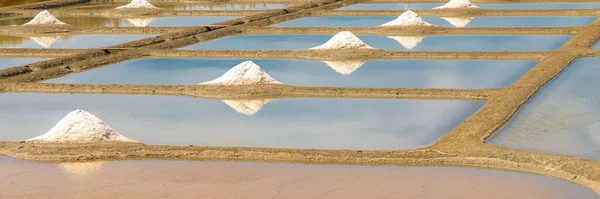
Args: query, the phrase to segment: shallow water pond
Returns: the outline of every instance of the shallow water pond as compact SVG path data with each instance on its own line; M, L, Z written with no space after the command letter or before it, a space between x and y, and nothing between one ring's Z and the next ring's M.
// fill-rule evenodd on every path
M475 18L471 17L464 18L442 17L421 17L427 22L435 25L449 27L551 27L574 26L585 26L591 23L597 19L597 17L530 17L481 17ZM307 17L273 25L273 27L375 27L393 20L398 17L364 16L335 16L333 17Z
M0 35L0 47L7 48L95 48L112 46L127 42L138 40L149 37L156 36L154 35L75 35L53 36L38 36L26 37L6 36Z
M301 99L247 100L211 100L187 97L157 96L87 95L47 94L3 94L0 98L0 124L6 132L14 132L0 135L0 140L23 140L43 134L53 127L66 114L76 109L84 109L99 117L118 132L129 138L148 144L171 145L244 146L249 147L339 149L408 149L428 146L459 124L482 106L482 102L458 101L395 100L338 99Z
M229 16L202 16L198 17L142 17L120 18L89 17L58 17L58 19L65 23L81 28L117 27L177 27L196 26L209 25L220 22L234 19L239 17ZM7 20L0 20L0 26L12 26L24 24L30 21L33 17L26 17L24 18L18 18Z
M176 161L151 160L147 161L127 161L68 163L48 163L28 162L6 157L0 157L0 163L3 168L0 172L0 196L9 197L17 196L28 197L63 197L67 195L78 198L96 197L101 198L152 198L156 197L177 198L294 198L421 198L425 199L442 197L447 198L477 199L534 198L559 199L567 198L588 199L597 199L598 195L589 189L558 179L530 174L489 170L451 167L412 167L376 166L310 165L236 162Z
M0 58L0 70L13 67L22 66L33 63L41 61L47 60L49 59L43 58Z
M26 4L37 3L42 2L49 1L51 0L2 0L4 1L0 1L0 8L4 7L13 6L22 5Z
M388 36L356 35L367 44L375 48L390 51L544 51L555 50L570 38L570 36L428 36L424 37L412 36ZM196 44L183 48L187 50L303 50L318 46L328 41L333 35L248 35L246 36L233 36Z
M350 62L291 60L251 60L256 63L272 77L283 83L298 86L356 87L391 88L498 88L508 86L517 79L537 64L537 62L513 61L489 61L419 60ZM245 61L241 59L149 59L129 61L81 73L72 74L65 77L46 81L50 83L95 84L144 84L167 85L192 85L217 78L236 65Z
M295 5L291 3L281 4L274 4L268 3L270 4L179 4L170 6L168 5L160 6L167 9L184 10L262 10L279 9L283 9Z
M486 9L512 9L521 10L544 9L591 9L600 8L600 4L594 3L558 3L556 4L476 4L478 7ZM337 9L340 10L428 10L444 4L402 4L384 3L382 4L357 4L344 7Z
M511 148L548 153L581 157L591 159L600 160L600 93L597 88L600 83L598 76L600 76L600 58L589 58L575 61L556 78L550 82L535 95L514 117L507 125L488 139L488 143Z

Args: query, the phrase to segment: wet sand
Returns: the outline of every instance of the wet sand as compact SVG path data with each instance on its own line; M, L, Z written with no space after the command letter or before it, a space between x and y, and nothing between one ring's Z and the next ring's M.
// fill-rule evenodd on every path
M366 166L310 165L259 163L198 162L184 161L127 161L105 162L67 163L54 164L26 162L0 157L3 168L0 172L0 196L11 197L54 198L77 197L94 198L138 198L161 197L180 198L184 197L217 198L413 198L432 199L441 197L451 199L490 198L544 198L553 199L570 198L587 199L598 198L597 194L592 191L561 180L529 174L473 169L445 167L408 167Z

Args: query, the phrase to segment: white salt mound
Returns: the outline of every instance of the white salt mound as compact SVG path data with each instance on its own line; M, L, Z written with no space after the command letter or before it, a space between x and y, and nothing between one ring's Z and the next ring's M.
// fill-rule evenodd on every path
M444 5L433 8L434 9L438 9L455 8L479 8L473 4L468 0L450 0L450 2L449 2Z
M433 26L433 25L425 21L418 15L414 12L410 10L403 12L398 18L397 18L379 26Z
M421 36L389 36L387 37L394 40L397 42L407 49L412 49L418 45L425 37Z
M26 23L22 25L53 25L51 24L58 25L64 25L66 24L62 22L55 18L49 11L45 10L36 15L32 20L27 23Z
M465 27L473 18L472 17L470 18L442 18L452 24L453 26L463 28L461 27Z
M45 48L50 48L52 44L56 42L61 36L38 36L34 37L30 37L30 39L37 43L39 45Z
M235 66L220 77L214 80L200 83L199 85L213 84L226 85L245 85L268 84L283 84L276 80L271 77L264 71L258 65L251 61L246 61L242 63Z
M126 5L117 7L117 9L138 8L159 8L151 4L146 0L132 0L132 2Z
M344 75L348 75L352 73L359 68L366 62L363 61L322 61L338 73Z
M60 121L49 131L45 134L25 141L31 142L52 142L75 143L82 143L106 141L129 142L136 142L125 137L117 133L101 120L92 114L86 111L79 109L71 112Z
M136 27L146 27L156 18L129 18L131 19L127 19L127 21Z
M312 50L337 49L376 49L372 47L371 47L365 43L357 37L352 33L348 31L342 31L333 36L333 37L324 44L316 47L310 48Z
M264 105L270 101L269 99L264 99L260 100L223 100L223 102L238 112L247 115L253 115L257 113Z

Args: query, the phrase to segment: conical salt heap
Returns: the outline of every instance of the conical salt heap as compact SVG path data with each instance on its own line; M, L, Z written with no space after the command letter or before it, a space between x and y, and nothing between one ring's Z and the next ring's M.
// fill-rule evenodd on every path
M223 102L238 112L247 115L253 115L257 113L264 105L270 101L269 99L264 99L260 100L223 100Z
M235 66L220 77L214 80L200 83L199 85L213 84L226 85L245 85L268 84L283 84L276 80L271 77L264 71L258 65L251 61L246 61L242 63Z
M352 73L359 68L366 62L363 61L322 61L338 73L344 75L348 75Z
M146 0L132 0L132 2L126 5L117 7L116 9L120 9L135 8L159 8L151 4Z
M27 23L23 24L24 25L66 25L66 23L60 21L49 12L50 11L44 10L36 15L32 20Z
M130 18L132 19L127 19L127 21L136 27L146 27L156 18Z
M473 18L446 18L442 17L443 19L447 21L451 24L456 27L460 27L461 28L466 26Z
M333 37L324 44L316 47L310 48L311 50L315 50L338 49L375 49L365 43L352 33L348 31L342 31L333 36Z
M410 10L403 12L398 18L397 18L379 26L433 26L433 25L425 21L418 15L414 12Z
M28 37L39 45L45 48L50 48L52 44L56 42L61 36L38 36L34 37Z
M479 8L473 4L468 0L450 0L449 2L444 5L433 8L433 9L437 9L454 8Z
M400 44L405 48L408 49L412 49L418 45L425 37L421 36L389 36L387 37L396 41Z
M136 142L125 137L116 132L101 120L92 114L86 111L79 109L71 112L60 121L49 131L43 135L26 140L29 142L57 142L80 143L107 141L126 142Z

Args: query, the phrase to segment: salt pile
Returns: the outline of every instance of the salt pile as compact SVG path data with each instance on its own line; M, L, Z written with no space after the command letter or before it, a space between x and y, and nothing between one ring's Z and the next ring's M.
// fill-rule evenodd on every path
M88 175L97 171L98 171L103 168L105 162L74 162L70 163L61 163L60 165L63 170L73 175L78 176L83 176Z
M264 105L270 101L269 99L264 99L260 100L223 100L223 102L238 112L247 115L253 115L257 113Z
M82 143L105 141L132 142L136 142L125 137L117 133L101 120L92 114L86 111L79 109L71 112L60 121L49 131L43 135L29 139L28 142L59 142Z
M316 47L310 48L312 50L338 49L376 49L372 47L371 47L365 43L357 37L352 33L348 31L342 31L333 36L333 37L324 44Z
M414 12L410 10L403 12L398 18L397 18L379 26L433 26L433 25L425 21L418 15Z
M454 8L479 8L473 4L468 0L450 0L449 2L444 5L433 8L433 9L437 9Z
M64 25L66 24L62 22L55 18L49 11L45 10L36 15L32 20L27 23L23 24L24 25Z
M421 36L389 36L387 37L394 40L397 42L407 49L412 49L418 45L425 37Z
M146 0L132 0L132 2L126 5L117 7L117 9L138 8L159 8L151 4Z
M130 18L132 19L127 19L127 21L136 27L146 27L156 18Z
M52 44L56 42L61 36L39 36L35 37L28 37L39 45L45 48L50 48Z
M473 18L443 18L442 16L442 18L450 23L454 26L457 27L461 27L461 28L466 26Z
M242 63L235 66L220 77L214 80L200 83L199 85L213 84L226 85L245 85L268 84L283 84L276 80L271 77L264 71L258 65L251 61L246 61Z
M352 73L359 68L366 62L363 61L322 61L338 73L344 75L348 75Z

